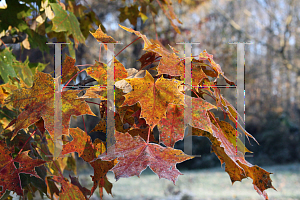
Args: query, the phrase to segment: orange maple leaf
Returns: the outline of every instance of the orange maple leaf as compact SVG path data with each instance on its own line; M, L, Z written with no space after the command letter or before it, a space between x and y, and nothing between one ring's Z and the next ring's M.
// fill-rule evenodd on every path
M87 162L94 168L94 176L92 176L92 181L93 179L94 184L91 190L91 196L106 174L117 162L117 160L112 161L108 161L94 160L96 159L98 155L102 154L106 150L105 145L101 140L97 139L92 143L89 135L85 132L78 128L70 128L70 135L72 136L73 140L64 145L61 154L64 155L73 152L78 152L78 155Z
M132 105L138 102L140 103L142 109L141 112L141 117L145 118L146 121L152 129L166 114L166 110L169 103L173 103L175 100L179 101L180 98L182 102L183 94L178 91L178 86L182 83L179 81L166 79L161 76L155 83L153 78L147 70L144 78L137 78L125 79L132 87L132 91L125 95L125 100L122 106L127 105Z
M6 100L13 102L15 108L19 108L21 112L17 119L14 132L12 136L11 140L15 137L18 131L29 126L34 123L38 121L42 117L45 123L45 127L48 131L51 136L54 137L54 125L55 121L54 116L54 101L55 97L54 84L54 80L49 74L38 72L35 74L33 86L30 88L15 90L11 96ZM90 109L90 108L83 100L79 99L77 95L80 91L73 91L70 90L61 92L62 102L62 122L58 122L62 124L62 134L68 134L69 124L71 115L75 115L75 116L87 114L95 116L95 115Z
M98 42L105 43L117 43L117 41L110 36L109 36L103 32L100 25L99 24L99 28L95 31L95 33L90 32ZM104 44L105 49L107 50L107 46L108 45Z
M76 60L71 57L70 58L67 54L65 58L65 59L62 65L62 83L64 83L70 79L79 72L79 70L77 66L75 66L75 64ZM74 78L76 78L75 76Z

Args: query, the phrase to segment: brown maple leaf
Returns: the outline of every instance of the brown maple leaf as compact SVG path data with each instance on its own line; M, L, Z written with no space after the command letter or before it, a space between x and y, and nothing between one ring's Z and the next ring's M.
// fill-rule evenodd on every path
M75 64L76 60L71 57L70 58L67 54L65 58L65 59L62 65L62 83L65 83L66 82L79 72L79 70L77 66L75 66ZM73 77L76 78L76 77L77 76Z
M148 65L152 63L157 59L158 55L154 52L146 52L146 53L142 55L140 59L137 60L141 62L141 69L142 69Z
M103 87L95 86L93 86L87 89L85 94L82 96L78 98L84 98L82 99L89 98L97 98L103 100L107 100L107 89Z

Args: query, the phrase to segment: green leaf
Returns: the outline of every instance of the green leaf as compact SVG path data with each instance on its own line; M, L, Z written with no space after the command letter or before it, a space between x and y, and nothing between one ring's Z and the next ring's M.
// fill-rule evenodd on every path
M36 70L36 69L41 72L43 71L48 64L51 64L49 63L45 63L47 64L41 63L29 63L28 65L31 70L32 74L35 74Z
M9 80L9 76L14 77L16 77L17 76L13 67L12 66L14 60L15 62L15 58L12 53L6 48L1 52L0 53L0 74L4 82L7 83Z
M75 46L77 49L78 43L83 43L86 41L85 40L84 36L83 36L79 26L79 23L75 15L71 12L67 13L67 11L63 10L63 9L59 4L55 3L50 3L51 6L55 14L55 16L52 21L53 23L53 25L52 30L56 32L67 32L68 36L72 34L73 37L75 42Z
M31 29L26 29L25 31L28 35L28 39L31 47L32 49L35 48L39 48L42 52L46 52L49 53L49 45L45 44L48 42L46 36L42 35L39 34Z
M22 62L17 62L19 61L13 63L13 67L15 71L18 75L18 77L20 77L27 85L31 87L33 82L33 74L31 70L28 65L29 63L28 56L26 60L23 64Z

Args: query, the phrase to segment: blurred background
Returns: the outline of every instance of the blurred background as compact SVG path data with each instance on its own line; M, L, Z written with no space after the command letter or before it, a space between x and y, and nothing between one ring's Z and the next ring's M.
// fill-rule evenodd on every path
M245 48L245 129L256 138L260 145L250 139L251 144L246 140L246 147L253 152L252 156L245 159L251 163L271 169L282 174L280 178L273 180L275 189L281 184L274 180L280 181L284 180L290 184L300 187L299 179L292 181L291 176L299 177L300 147L300 8L300 0L183 0L173 1L172 7L181 24L174 20L169 20L158 2L163 3L163 1L151 1L152 7L147 7L142 18L136 11L144 1L128 0L117 1L111 0L85 0L75 2L86 7L86 13L94 12L98 23L90 23L88 29L93 32L101 25L108 35L124 44L115 46L115 54L138 37L129 33L119 27L118 24L132 28L144 34L150 39L157 39L169 50L168 44L180 51L180 58L184 57L184 46L176 43L185 42L197 42L201 44L193 45L192 51L193 55L197 55L204 50L214 55L215 62L219 64L229 79L236 82L237 56L237 47L230 42L251 42ZM211 152L210 142L206 137L193 137L193 154L201 155L201 157L178 164L177 168L184 170L196 170L208 168L220 168L220 162L216 155ZM49 73L54 70L53 47L48 45L48 51L42 52L40 48L22 49L19 44L10 44L19 60L25 61L28 55L30 62L49 63L43 71ZM76 65L93 64L99 57L99 44L92 35L87 32L85 44L79 44L76 51ZM137 60L143 55L143 42L139 39L123 51L117 58L126 68L140 68L140 64ZM236 90L232 88L222 88L221 93L232 105L236 105ZM202 199L258 199L258 195L253 191L254 196L239 196L239 192L234 196L219 196L210 198L209 195ZM94 128L99 119L91 116L85 116L86 127L88 132ZM300 199L300 194L290 188L288 196L280 195L276 199ZM84 129L81 117L71 119L71 127L79 127ZM184 198L175 194L180 194L180 189L171 189L168 195L176 195L169 198ZM78 83L86 78L86 73L82 72L74 84ZM102 47L101 54L101 61L106 62L106 51ZM175 143L175 148L183 149L183 140ZM84 26L88 19L87 18L80 20L80 26ZM57 42L59 37L49 38L48 42ZM67 46L63 50L63 56L70 53ZM224 173L228 180L223 185L230 184L229 177ZM99 112L96 106L92 108L95 113ZM156 178L151 184L161 181ZM175 30L174 26L178 27L181 33ZM287 183L279 189L287 188ZM60 1L66 5L67 1ZM204 171L208 174L212 171ZM289 166L284 168L279 166ZM82 69L86 67L78 67Z

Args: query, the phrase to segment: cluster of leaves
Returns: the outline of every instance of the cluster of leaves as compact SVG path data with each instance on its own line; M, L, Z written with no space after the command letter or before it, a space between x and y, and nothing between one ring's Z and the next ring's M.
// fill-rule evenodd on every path
M139 60L142 66L139 72L135 74L130 74L130 69L126 69L115 57L114 61L115 76L115 144L106 148L106 143L98 139L93 142L87 132L77 128L69 128L70 116L90 115L95 116L87 103L89 98L99 98L103 101L99 104L101 116L100 121L92 131L101 131L106 133L107 91L105 87L100 86L107 86L107 64L96 61L94 65L84 69L90 77L97 81L98 85L85 90L83 96L77 96L83 90L68 90L64 88L61 92L62 108L62 134L63 146L60 157L53 158L55 147L53 140L54 134L54 99L55 93L54 84L58 79L35 69L32 85L21 77L14 82L10 82L0 86L0 100L2 109L11 110L13 118L8 122L1 134L0 151L1 156L0 173L0 196L4 195L9 196L9 190L28 197L38 191L52 199L88 199L98 187L101 199L103 195L103 187L111 195L112 185L108 180L106 175L109 170L113 171L116 179L139 175L148 166L161 178L165 178L175 183L178 177L183 174L176 168L176 164L194 158L173 147L175 143L184 138L184 131L186 127L191 127L193 136L203 136L209 138L212 144L212 150L225 165L225 170L229 175L232 183L248 177L253 180L254 189L268 200L265 189L272 188L270 173L259 167L251 164L244 159L244 153L249 152L238 137L238 133L230 124L214 116L211 109L221 109L229 119L240 126L246 136L254 138L237 123L238 114L234 107L220 94L220 90L214 87L217 83L219 76L223 76L228 84L235 84L224 75L220 66L214 62L213 56L204 51L192 60L192 82L196 87L192 87L183 83L185 70L184 60L178 57L178 51L172 47L172 53L139 32L120 25L124 30L134 33L143 40L145 53ZM94 184L90 190L81 185L76 177L70 176L70 181L62 175L65 169L75 171L75 153L94 168L94 175L90 175ZM75 59L67 56L63 64L62 75L62 81L73 80L80 71L75 65ZM115 42L113 38L104 34L100 28L92 35L100 42ZM184 111L187 106L185 102L188 98L192 103L192 110L191 117L188 122L184 124ZM159 140L155 139L152 131L155 126L159 131ZM192 88L192 97L186 94L187 88ZM151 64L155 64L153 68L146 70L142 69ZM215 105L208 102L205 98L211 98L215 101Z
M51 39L56 38L56 42L68 43L68 47L71 57L75 58L74 44L76 49L77 49L79 43L84 43L91 29L95 31L94 26L101 27L104 31L105 28L91 7L92 6L86 6L82 3L74 0L69 0L64 3L54 0L37 0L39 1L27 0L22 1L14 0L10 0L5 7L5 9L0 9L1 22L0 27L0 46L2 46L4 40L7 43L21 43L22 47L29 49L38 47L41 51L45 51L49 53L49 47L46 43ZM136 26L138 17L140 18L145 22L148 18L146 14L150 12L152 15L157 15L159 9L153 4L153 0L139 0L128 6L124 0L123 2L125 6L119 9L120 13L119 17L120 23L128 19L132 25ZM174 11L171 0L156 0L157 3L167 17L177 33L180 33L179 27L172 22L175 20L181 24ZM8 74L13 77L15 76L12 72ZM181 4L181 0L177 1ZM5 68L4 69L9 71L9 69Z
M68 46L71 57L75 58L75 51L73 47L73 43L77 49L78 43L85 43L85 40L89 34L89 30L93 28L93 23L104 28L94 11L79 3L73 0L68 0L65 4L61 2L58 3L54 0L40 0L36 1L28 0L21 2L17 0L7 1L7 9L0 9L0 16L6 16L1 18L0 30L2 39L6 37L10 37L15 34L26 33L27 37L26 39L27 43L22 42L22 46L28 49L37 47L42 51L49 52L49 48L46 42L55 37L58 42L70 43Z

